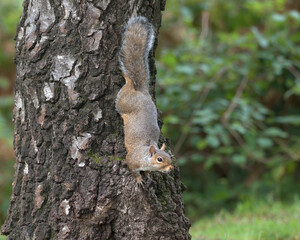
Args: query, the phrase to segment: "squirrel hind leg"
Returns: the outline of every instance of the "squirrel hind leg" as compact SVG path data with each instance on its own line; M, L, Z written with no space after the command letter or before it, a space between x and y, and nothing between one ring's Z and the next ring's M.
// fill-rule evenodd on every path
M140 108L140 102L144 100L145 98L144 94L139 91L136 90L135 87L133 80L126 75L124 75L125 81L126 79L126 84L122 87L117 95L116 102L115 101L117 111L121 114L125 114L130 113L134 111L138 111Z
M115 104L116 104L116 108L119 113L122 114L130 113L131 112L133 107L136 102L136 97L137 93L134 87L134 84L132 80L126 76L124 76L126 80L126 84L122 87L117 96Z
M133 80L126 75L126 74L122 75L124 76L126 83L127 87L133 90L133 91L136 90L135 87Z

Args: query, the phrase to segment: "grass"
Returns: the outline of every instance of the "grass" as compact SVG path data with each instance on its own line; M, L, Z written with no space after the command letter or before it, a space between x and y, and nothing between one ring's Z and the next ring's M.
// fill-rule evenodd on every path
M191 232L190 231L193 240L300 240L300 200L296 200L291 203L286 203L270 201L265 202L261 201L247 201L240 203L232 213L226 211L222 211L216 214L212 217L206 217L201 219L192 225ZM6 240L5 236L0 236L0 240Z
M293 203L269 202L263 202L247 201L239 204L235 210L231 213L224 211L219 212L214 216L201 219L193 225L190 232L193 240L300 240L300 201L296 199Z

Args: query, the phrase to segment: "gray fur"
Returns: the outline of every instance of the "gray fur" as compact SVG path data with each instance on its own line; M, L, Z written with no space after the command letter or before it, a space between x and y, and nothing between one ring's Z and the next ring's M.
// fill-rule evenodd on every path
M120 53L120 58L121 68L125 78L126 83L119 92L116 99L116 108L123 118L125 135L125 146L127 151L126 162L128 166L133 172L136 177L138 182L142 181L139 171L161 171L166 172L173 168L171 164L171 159L169 155L161 149L158 149L158 142L160 131L157 120L157 110L149 92L149 75L148 58L149 52L153 45L154 33L152 26L144 17L131 18L126 26ZM157 161L158 156L164 160Z

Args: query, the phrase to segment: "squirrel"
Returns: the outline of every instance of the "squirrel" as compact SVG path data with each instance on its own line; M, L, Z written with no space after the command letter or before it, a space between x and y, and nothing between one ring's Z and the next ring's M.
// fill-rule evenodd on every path
M139 171L153 171L168 172L173 169L170 155L165 152L166 145L164 143L160 149L158 146L158 141L160 134L160 129L157 120L157 110L155 105L149 92L149 82L150 76L149 71L148 58L149 52L153 46L154 36L154 31L152 26L145 17L134 17L129 20L126 26L122 41L119 57L122 72L126 82L117 95L116 102L116 108L123 120L125 136L125 145L127 152L126 159L126 163L136 178L138 184L142 184L142 177Z

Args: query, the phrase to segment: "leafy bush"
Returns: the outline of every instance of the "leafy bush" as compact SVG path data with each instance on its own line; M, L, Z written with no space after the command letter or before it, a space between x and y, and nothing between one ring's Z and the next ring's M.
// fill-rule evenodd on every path
M14 161L4 161L1 163L0 178L0 188L1 192L0 197L0 226L2 225L6 217L7 211L9 206L10 198L12 191L12 184L14 169L13 167Z
M13 126L11 121L12 117L13 97L11 96L7 96L5 97L0 97L0 139L10 147L12 147L13 130ZM1 82L1 78L0 80Z
M172 140L174 153L182 167L184 181L188 188L185 198L190 214L194 213L196 218L199 214L212 211L225 205L229 206L250 194L266 195L270 194L275 197L292 195L296 192L297 176L299 172L300 148L299 132L300 118L299 98L300 92L300 34L298 30L300 26L300 12L284 8L287 2L281 0L271 1L248 0L238 1L218 1L187 1L186 6L177 5L173 2L168 7L172 12L167 17L164 32L172 24L178 24L178 32L172 32L181 36L181 43L174 48L161 48L158 66L159 89L158 98L159 109L162 111L165 124L163 128L164 134ZM179 22L183 19L184 25Z
M21 12L23 0L1 0L0 3L0 77L0 165L1 163L0 175L0 225L2 224L6 216L9 203L9 198L11 194L11 184L13 180L13 165L14 161L12 152L13 132L12 115L13 103L14 105L12 94L13 84L15 76L15 66L13 62L14 50L14 43L13 38L15 34L17 25ZM5 236L0 236L0 239L5 239Z
M21 12L22 6L21 8L22 0L2 0L0 3L0 39L1 43L0 48L0 109L0 139L11 146L12 144L12 137L13 127L11 122L12 116L13 99L11 90L12 90L13 81L15 76L15 66L13 62L14 48L14 43L13 38L16 33L16 28Z

